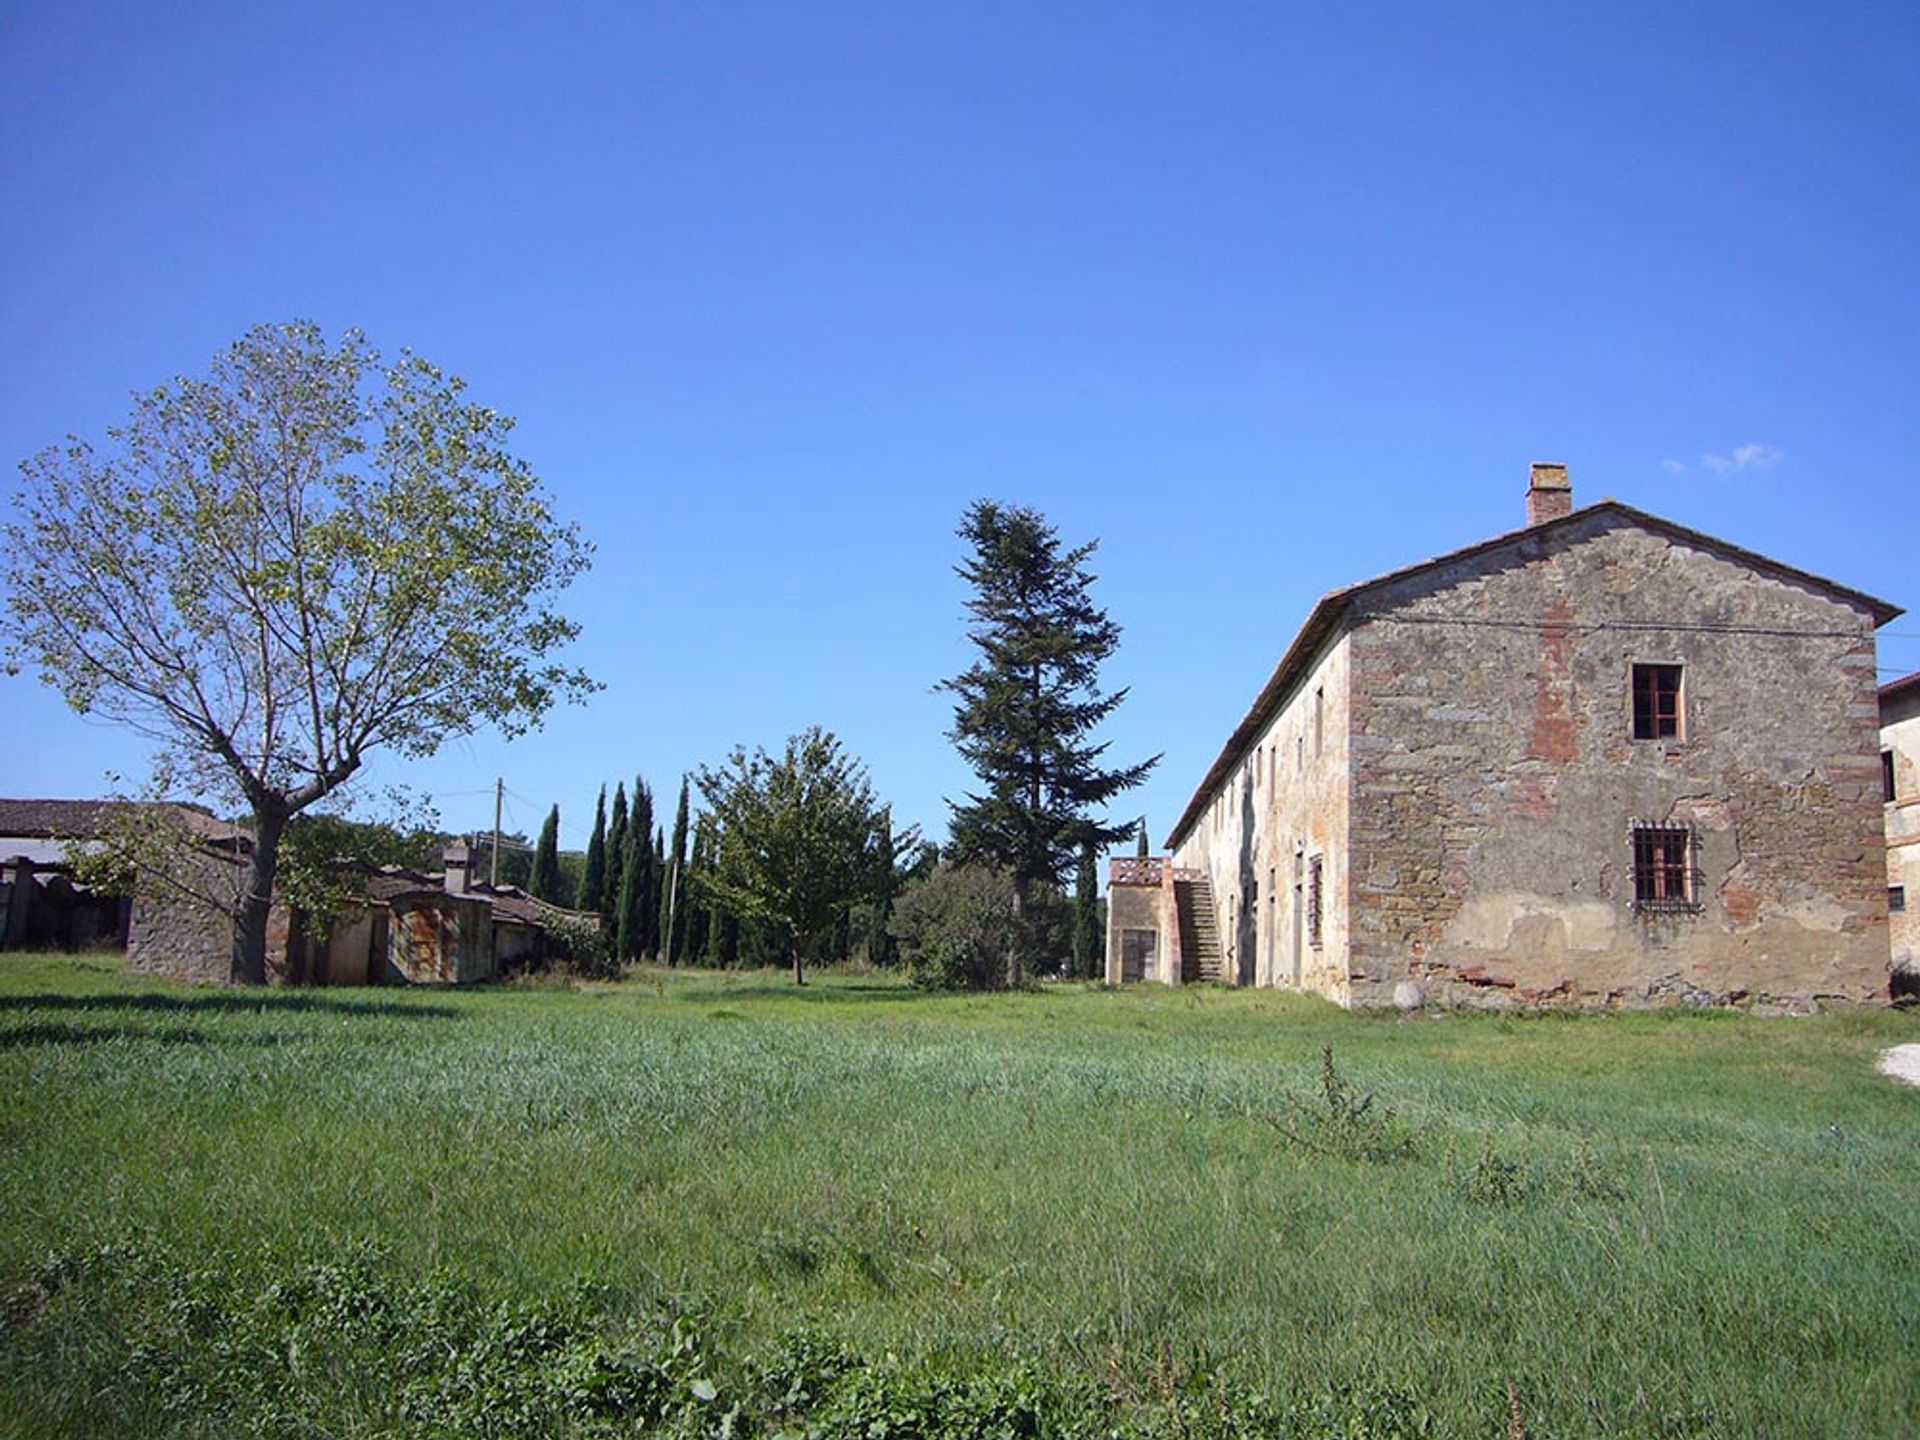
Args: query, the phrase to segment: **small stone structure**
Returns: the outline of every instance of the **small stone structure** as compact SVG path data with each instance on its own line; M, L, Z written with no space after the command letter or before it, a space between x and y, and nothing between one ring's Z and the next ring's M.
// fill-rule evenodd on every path
M1747 1003L1790 1010L1886 996L1889 976L1888 901L1873 631L1900 612L1885 602L1610 500L1576 511L1564 465L1534 465L1524 528L1327 596L1319 602L1174 826L1167 860L1114 862L1107 978L1219 979L1313 990L1346 1005Z

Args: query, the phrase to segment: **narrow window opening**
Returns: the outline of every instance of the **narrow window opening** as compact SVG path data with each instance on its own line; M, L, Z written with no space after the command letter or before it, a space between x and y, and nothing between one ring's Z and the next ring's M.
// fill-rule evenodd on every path
M1313 948L1321 948L1323 940L1323 857L1315 855L1307 860L1307 919L1308 942Z
M1881 752L1883 791L1883 800L1887 803L1892 803L1897 799L1895 760L1894 752L1889 749Z
M1887 891L1888 899L1888 908L1890 912L1904 912L1906 908L1904 886L1890 886Z
M1633 712L1633 738L1638 739L1681 739L1681 693L1683 666L1667 664L1635 664L1632 668Z

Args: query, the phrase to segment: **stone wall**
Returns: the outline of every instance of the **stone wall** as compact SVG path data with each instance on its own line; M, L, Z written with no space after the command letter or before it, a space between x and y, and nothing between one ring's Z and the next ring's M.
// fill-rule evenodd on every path
M1349 648L1345 633L1332 634L1174 853L1178 865L1206 871L1212 885L1226 977L1231 981L1309 989L1345 1003L1349 984L1348 813L1350 791ZM1321 879L1320 943L1313 943L1308 917L1310 875L1317 860Z
M1885 994L1889 957L1871 616L1831 596L1604 513L1366 593L1352 616L1352 1001L1381 1004L1412 986L1445 1003L1736 1001L1793 1008ZM1695 912L1652 915L1635 906L1630 826L1638 820L1693 828ZM1681 736L1634 740L1630 678L1635 662L1683 666Z
M1913 687L1882 707L1881 744L1891 756L1894 774L1893 797L1883 803L1883 820L1887 846L1887 880L1890 903L1896 892L1904 908L1890 913L1891 960L1896 971L1920 989L1920 849L1920 687Z

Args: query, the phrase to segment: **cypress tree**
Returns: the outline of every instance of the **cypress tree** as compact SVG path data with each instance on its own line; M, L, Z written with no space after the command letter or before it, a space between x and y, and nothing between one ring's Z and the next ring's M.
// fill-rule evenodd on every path
M1098 970L1097 959L1101 946L1098 906L1099 894L1096 842L1090 839L1083 843L1077 866L1072 950L1074 978L1087 979L1096 978Z
M616 916L624 873L625 840L628 829L628 806L623 782L618 782L609 824L607 846L607 871L597 910L611 921Z
M1137 825L1137 856L1142 859L1149 858L1150 852L1150 840L1144 815Z
M607 878L607 809L605 788L602 784L597 801L594 824L587 849L585 867L579 891L575 898L575 908L584 911L602 911Z
M664 903L663 894L665 887L665 842L664 827L658 827L655 832L651 860L649 907L646 918L649 953L659 959L665 950L661 922L661 911Z
M677 965L687 957L688 913L687 859L689 820L689 787L684 775L678 799L672 834L671 846L666 855L666 873L663 886L661 924L662 948L668 965Z
M620 877L617 886L615 938L617 957L622 964L640 958L644 914L641 878L650 866L649 847L643 837L644 833L630 816L623 837ZM637 783L636 796L641 791Z
M636 836L637 868L633 877L635 913L632 932L636 958L653 956L655 950L653 938L656 927L655 907L657 900L654 884L653 845L653 796L649 785L641 777L636 777L629 817L629 833Z
M882 809L875 832L874 873L868 905L868 921L865 936L866 959L869 964L878 967L892 966L896 958L895 942L889 930L894 894L898 884L896 868L896 850L889 809Z
M534 897L551 902L557 900L559 887L558 842L559 808L554 804L541 828L535 848L527 890Z

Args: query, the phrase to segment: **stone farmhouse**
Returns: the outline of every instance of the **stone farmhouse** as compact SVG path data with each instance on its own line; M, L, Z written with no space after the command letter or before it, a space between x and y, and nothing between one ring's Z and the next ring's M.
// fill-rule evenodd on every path
M1315 607L1172 828L1168 855L1112 863L1106 978L1275 985L1317 992L1345 1005L1742 1003L1786 1010L1887 996L1890 950L1874 631L1901 612L1883 601L1609 499L1576 511L1564 465L1533 465L1524 528L1327 595Z
M1908 996L1920 996L1920 911L1909 908L1909 896L1920 890L1920 671L1881 687L1879 694L1881 733L1882 791L1885 813L1891 954L1896 990Z

